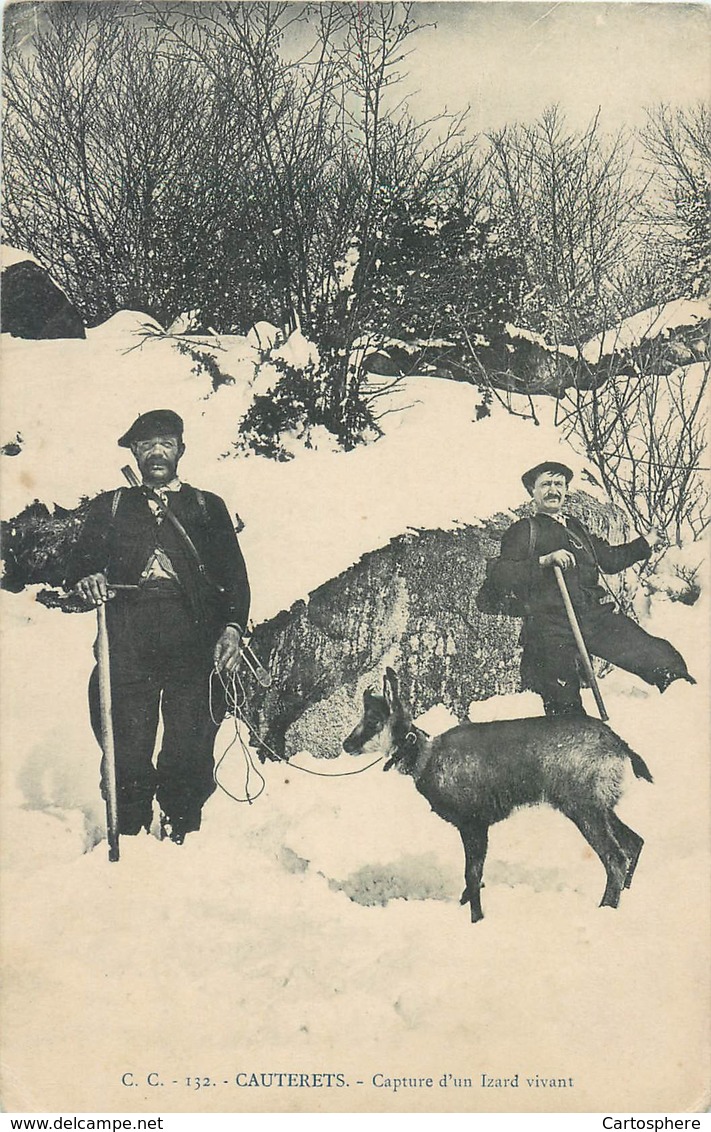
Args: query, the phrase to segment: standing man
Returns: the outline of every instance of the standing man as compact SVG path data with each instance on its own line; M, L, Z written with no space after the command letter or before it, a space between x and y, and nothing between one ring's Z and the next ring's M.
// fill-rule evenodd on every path
M525 609L522 632L521 683L541 695L546 716L584 714L581 698L577 649L552 567L563 569L571 599L589 652L635 674L664 691L673 681L681 678L695 684L680 653L666 640L650 636L628 617L616 611L613 601L600 584L599 572L618 573L648 557L661 538L655 530L631 542L613 546L589 532L580 521L562 512L573 472L565 464L550 461L534 466L521 479L533 501L534 517L518 521L504 533L494 581L499 591L515 594Z
M172 410L156 410L140 415L117 443L133 452L143 484L99 495L91 504L71 558L65 583L93 605L108 602L107 608L117 786L119 833L131 835L150 828L154 795L161 809L161 835L181 845L187 833L200 829L202 806L215 789L213 744L226 707L222 685L212 670L228 675L236 668L249 610L250 594L245 564L223 499L180 482L176 469L184 452L182 419ZM89 697L92 727L99 743L101 732L97 669L90 678ZM162 745L154 767L153 758L160 714L163 722ZM106 797L105 769L102 763L102 794Z

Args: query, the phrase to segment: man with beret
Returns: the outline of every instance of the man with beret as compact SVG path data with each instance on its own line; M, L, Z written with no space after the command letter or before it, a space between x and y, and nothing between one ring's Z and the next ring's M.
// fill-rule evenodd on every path
M90 505L70 562L65 583L93 605L107 602L119 832L131 835L150 828L154 795L161 809L161 834L181 845L187 833L200 829L202 807L215 788L213 777L213 744L225 707L222 683L212 673L229 674L236 668L249 610L250 592L245 565L224 500L180 481L177 468L184 452L182 419L171 410L155 410L141 415L117 443L133 452L143 484L99 495ZM100 743L101 732L97 669L88 684L92 728ZM159 716L163 724L162 745L154 767L153 759ZM102 765L102 791L105 795L104 770Z
M600 584L599 572L618 573L649 556L662 537L655 530L626 544L612 545L591 533L579 520L562 512L573 473L566 465L554 461L535 465L521 479L533 501L534 517L518 521L504 533L495 575L498 591L514 594L526 609L521 637L523 648L521 663L522 684L542 696L546 716L584 714L581 697L577 649L552 567L558 566L564 573L570 596L589 652L635 674L663 691L675 680L683 679L695 684L681 655L668 641L648 635L638 624L616 610L613 600Z

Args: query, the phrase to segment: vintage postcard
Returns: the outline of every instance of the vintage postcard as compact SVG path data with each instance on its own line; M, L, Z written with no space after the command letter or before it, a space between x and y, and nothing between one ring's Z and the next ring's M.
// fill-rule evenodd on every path
M3 7L3 215L0 479L2 514L2 1108L13 1113L478 1113L703 1112L709 1104L710 841L709 760L709 11L703 4L444 2L439 3L17 0Z

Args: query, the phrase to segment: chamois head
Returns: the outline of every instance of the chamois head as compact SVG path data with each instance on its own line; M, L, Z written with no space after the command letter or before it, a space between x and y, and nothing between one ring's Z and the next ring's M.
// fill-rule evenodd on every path
M409 749L417 740L411 729L411 721L399 698L397 676L391 668L386 668L382 696L376 695L370 687L363 695L363 714L357 726L344 741L343 748L348 754L380 753L387 761L383 769L387 769L400 762Z

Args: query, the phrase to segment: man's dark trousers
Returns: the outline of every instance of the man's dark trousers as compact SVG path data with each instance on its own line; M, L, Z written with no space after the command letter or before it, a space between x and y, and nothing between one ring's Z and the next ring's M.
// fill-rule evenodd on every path
M560 614L546 613L545 618L530 618L526 620L522 634L524 648L521 660L522 683L542 696L546 715L584 714L580 694L579 655L566 614L562 608ZM652 636L629 618L615 611L613 605L600 605L582 613L578 612L578 620L589 653L636 675L664 691L671 679L681 677L691 681L683 657L668 641Z
M146 583L137 593L121 593L107 604L119 826L119 833L132 834L151 825L153 795L171 824L186 833L199 829L202 806L215 789L213 750L215 737L224 713L224 696L219 681L212 679L214 642L207 640L197 625L181 588L169 582ZM101 744L98 673L95 668L88 687L92 729ZM162 744L155 767L153 757L160 714L163 722ZM106 797L105 770L102 760L102 794Z

